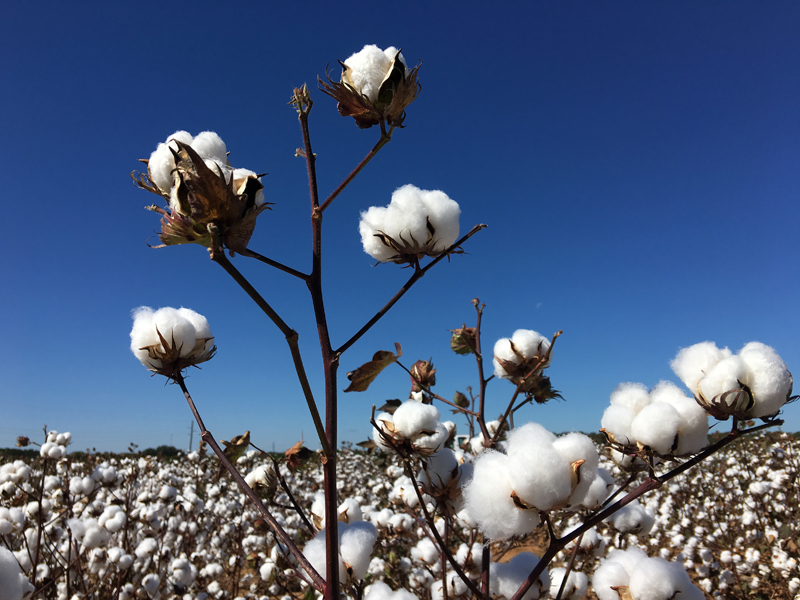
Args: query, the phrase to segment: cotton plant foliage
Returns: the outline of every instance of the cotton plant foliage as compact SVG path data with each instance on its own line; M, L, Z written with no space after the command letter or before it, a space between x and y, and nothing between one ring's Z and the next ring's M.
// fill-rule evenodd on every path
M438 256L448 249L458 238L460 209L457 203L440 190L422 190L409 183L397 189L393 194L389 206L372 207L362 213L359 228L364 251L379 262L414 263L425 256Z

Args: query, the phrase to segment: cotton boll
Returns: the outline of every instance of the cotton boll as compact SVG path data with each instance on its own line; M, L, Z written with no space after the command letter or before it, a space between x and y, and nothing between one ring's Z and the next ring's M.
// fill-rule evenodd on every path
M550 347L550 340L534 330L519 329L513 333L511 340L517 351L521 353L525 358L531 358L535 356L543 357Z
M390 260L397 252L382 242L380 238L376 234L385 233L385 220L387 207L370 207L368 210L361 213L361 219L359 223L359 231L361 238L364 251L378 261L385 262Z
M580 600L585 597L588 591L588 577L583 573L571 570L561 596L562 600ZM550 597L555 598L557 597L566 573L566 569L562 567L558 567L550 570L551 583L550 586Z
M401 588L394 593L388 585L381 581L376 581L365 589L364 600L417 600L417 596L407 590Z
M353 498L346 498L338 508L339 521L346 523L355 523L363 520L363 515L361 507L357 500Z
M697 391L700 380L720 361L731 356L731 352L728 348L720 349L712 342L702 342L686 348L682 348L671 362L670 366L676 374L693 393Z
M506 539L515 535L523 535L534 530L539 523L539 513L535 510L524 510L515 506L511 496L513 489L508 469L508 457L494 450L486 450L476 459L473 477L464 489L465 506L470 518L478 523L482 532L493 539Z
M700 589L693 585L683 566L677 563L669 562L662 558L658 557L639 561L635 570L631 572L629 587L631 595L637 600L670 600L674 598L680 598L684 600L702 600L704 596Z
M423 431L435 431L439 423L440 413L434 406L411 401L407 401L397 408L393 416L393 421L396 431L405 437L411 438Z
M621 533L632 533L638 535L645 535L651 530L655 522L655 516L651 511L643 506L636 500L634 500L609 517L614 528Z
M636 414L651 402L648 390L642 383L625 382L618 385L612 392L610 396L610 405L627 406Z
M141 584L146 593L152 598L155 597L156 594L160 585L160 578L156 575L151 573L146 575L142 580Z
M639 442L650 447L656 452L664 455L669 454L675 443L681 421L680 415L672 405L661 402L657 402L644 407L635 417L631 424L631 432L634 438Z
M172 140L176 140L186 144L191 144L192 140L192 135L185 131L177 131L168 137L166 143L160 143L150 157L148 163L148 170L154 184L164 193L168 192L173 183L173 178L172 171L175 167L174 158L170 147L177 149L177 145L168 143Z
M553 443L554 448L571 464L577 461L584 461L579 468L579 482L571 494L571 499L580 499L584 497L595 478L599 462L599 458L596 447L589 437L580 433L574 432L557 438Z
M435 241L432 251L436 253L442 252L452 245L457 239L459 234L459 218L461 211L458 203L448 197L444 192L437 190L432 191L420 190L430 224L434 229L433 237Z
M3 600L22 600L23 597L35 590L26 576L22 572L15 556L12 552L3 546L0 546L0 589L2 589L2 596Z
M517 590L540 561L539 557L530 552L522 552L505 563L490 563L490 586L493 593L508 599L512 598ZM533 600L542 597L547 597L551 583L548 571L544 570L537 580L525 594L521 600Z
M378 414L375 420L379 428L373 427L373 440L377 445L381 449L388 452L393 451L391 446L387 444L386 437L391 438L391 434L387 433L386 429L387 425L393 425L393 415L389 413L383 412Z
M350 567L351 575L354 580L359 581L366 575L374 545L377 540L377 530L370 522L361 522L346 524L342 523L339 525L340 551L341 560Z
M623 586L627 586L630 580L630 576L627 570L620 563L608 560L602 562L595 572L592 581L592 587L599 600L620 600L620 597L614 587Z
M355 90L365 96L374 103L377 99L380 86L390 67L394 54L391 58L386 54L392 50L396 55L396 49L391 47L384 51L374 45L366 45L362 50L350 56L344 63L350 70L349 75Z
M756 404L747 414L753 417L759 417L771 415L777 412L785 403L792 388L792 377L785 364L773 348L759 342L750 342L741 349L739 354L748 371L746 381L753 394Z
M208 131L204 131L194 137L190 144L193 150L203 159L211 159L217 161L221 164L228 165L227 149L225 144L216 132Z
M386 212L384 224L386 233L396 240L412 241L423 245L428 239L430 233L428 229L428 213L425 203L422 198L423 191L411 184L407 184L395 190Z
M612 405L607 407L601 419L601 427L613 435L617 442L623 445L631 445L635 443L635 438L631 430L631 426L635 415L633 409L627 406L617 405Z
M581 497L573 493L573 506L577 501L585 508L592 509L600 505L609 495L615 484L613 476L604 468L598 468L595 472L595 476L585 495Z
M459 466L454 453L448 448L444 448L433 455L427 461L426 468L421 471L418 477L418 481L422 484L424 489L430 489L431 485L437 488L443 488L450 482L454 474L456 474Z
M177 313L191 323L194 328L196 339L210 338L210 341L206 343L207 349L210 349L209 343L213 346L213 335L211 334L210 327L206 318L193 310L181 307L182 308L177 309Z
M185 357L189 355L194 348L196 341L196 332L192 323L177 310L170 307L163 307L156 311L153 316L153 325L161 334L166 340L170 347L175 347L180 349L180 356Z
M699 382L699 391L707 401L711 401L713 398L731 390L741 389L743 384L747 378L747 366L740 356L736 355L724 359L718 362ZM744 402L744 395L741 401Z
M681 418L681 423L678 430L678 446L674 454L681 456L697 453L708 445L708 413L692 398L686 397L674 383L667 381L662 381L651 390L651 398L653 402L664 402L673 406L678 412Z

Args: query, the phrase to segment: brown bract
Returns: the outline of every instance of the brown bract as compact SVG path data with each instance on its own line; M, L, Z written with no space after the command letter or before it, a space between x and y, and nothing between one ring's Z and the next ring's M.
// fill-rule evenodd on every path
M753 417L749 414L756 404L756 400L752 389L738 380L739 388L726 391L710 398L704 396L698 383L698 390L693 394L696 401L705 411L718 420L725 421L731 416L739 420L746 420ZM789 372L790 383L787 395L787 402L792 401L793 377ZM765 421L777 415L770 415L761 418Z
M341 82L334 82L326 71L327 83L318 77L319 89L337 101L339 113L343 116L352 116L359 128L365 129L383 122L395 127L401 127L405 117L405 110L416 98L421 88L418 79L419 64L406 73L406 65L399 59L400 51L398 51L393 60L389 69L380 86L377 98L374 102L354 88L351 76L351 68L341 61L342 71Z
M166 340L160 331L156 328L160 343L140 348L140 350L147 350L149 358L162 362L160 368L153 363L147 368L155 374L160 374L173 379L183 370L191 366L195 366L212 358L216 351L216 345L206 351L206 343L214 338L202 338L197 340L194 347L187 356L181 356L182 347L176 345L174 336L170 342Z
M257 216L268 207L268 202L257 206L255 200L257 194L263 187L257 176L249 176L235 181L232 173L227 175L220 166L215 170L208 167L203 159L188 145L173 139L177 149L170 148L175 158L174 181L172 192L172 209L168 211L155 206L147 207L162 214L160 239L163 246L194 243L210 248L213 242L207 226L214 224L218 228L223 246L234 252L241 252L245 250L254 230ZM170 196L156 187L148 170L148 175L135 172L131 174L137 187L157 194L170 201Z

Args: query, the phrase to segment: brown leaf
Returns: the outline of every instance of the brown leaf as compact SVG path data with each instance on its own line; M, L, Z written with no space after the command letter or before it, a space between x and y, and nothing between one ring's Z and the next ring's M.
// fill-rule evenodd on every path
M347 374L347 377L352 383L343 391L348 392L359 391L357 392L365 391L378 375L383 370L389 365L397 361L402 352L399 344L395 344L398 354L396 355L389 351L385 351L381 350L375 353L372 360L368 362Z
M285 457L287 465L291 470L296 470L300 465L314 455L312 451L302 445L302 441L299 441L291 448L285 452Z

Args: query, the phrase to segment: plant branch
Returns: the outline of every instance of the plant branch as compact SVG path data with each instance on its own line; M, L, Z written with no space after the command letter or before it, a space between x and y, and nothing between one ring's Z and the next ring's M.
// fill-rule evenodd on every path
M223 466L230 474L241 490L255 506L276 535L287 548L310 577L312 585L319 591L323 590L325 582L308 561L292 539L279 524L268 509L264 505L261 500L249 486L219 446L211 433L207 430L191 396L187 388L182 374L178 373L173 379L180 387L200 429L201 438L210 446L219 459Z
M444 258L448 256L463 243L479 231L487 226L483 224L475 225L467 234L457 241L441 254L435 258L423 268L417 267L414 273L400 290L354 335L335 351L335 355L341 355L357 341L387 313L405 294L408 290L434 266Z
M243 256L253 258L268 265L307 282L309 275L303 273L274 260L264 256L248 248L238 253Z
M382 129L381 137L374 147L356 167L345 179L328 197L320 207L320 212L324 212L333 201L359 173L375 156L378 152L384 146L390 141L394 126L391 126L388 132Z

